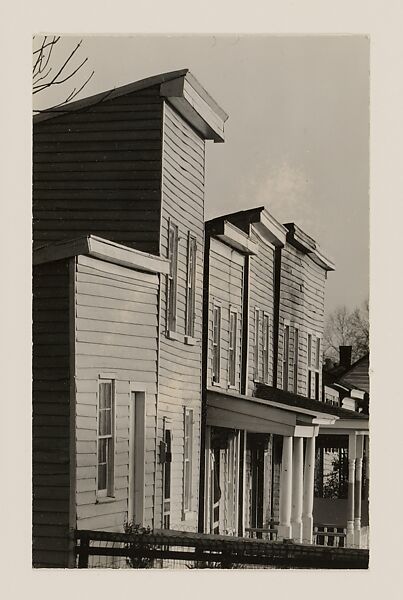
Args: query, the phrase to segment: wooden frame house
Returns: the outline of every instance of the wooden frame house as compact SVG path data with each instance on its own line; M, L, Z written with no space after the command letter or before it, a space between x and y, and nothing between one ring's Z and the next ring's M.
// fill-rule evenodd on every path
M197 530L200 434L201 382L202 294L203 290L205 141L223 142L226 115L187 69L162 74L45 112L34 118L33 153L33 242L37 266L34 271L34 365L34 426L34 497L34 564L66 564L68 550L65 540L66 527L122 528L132 515L137 523L193 531ZM119 423L128 418L127 408L111 405L111 398L128 395L130 381L144 408L144 385L150 385L145 446L151 458L144 466L144 510L140 515L129 506L143 491L133 490L134 497L112 494L118 478L124 477L125 464L118 464L114 472L108 468L107 454L116 454L129 440L110 441L111 419ZM63 421L63 436L67 435L68 423L66 411L84 424L93 417L94 406L77 404L78 393L102 403L102 418L107 429L95 449L93 437L76 439L76 446L64 437L56 442L64 452L63 481L67 479L77 452L79 473L88 473L91 482L69 485L71 508L64 494L59 503L58 472L51 473L51 466L38 467L38 459L55 436L55 430L46 430L45 438L37 437L37 426L48 428L50 422ZM53 333L57 333L58 307L63 308L63 354L73 352L67 331L77 315L67 310L70 279L65 250L73 253L89 280L79 283L87 289L77 302L79 317L90 321L78 342L83 354L79 371L54 368L61 358L53 352ZM134 253L155 266L144 291L129 280L134 277L131 262L112 268L115 252L125 256ZM100 447L103 454L103 501L96 492L94 479ZM41 288L43 280L52 287L53 276L63 284L55 293L67 296L42 302L48 291ZM131 324L137 301L125 295L128 288L144 300L143 316ZM106 331L95 327L109 309L117 310ZM98 259L92 248L108 243L113 255ZM151 370L148 382L136 374L143 359ZM43 408L42 390L49 400L45 419L35 413ZM91 373L91 380L84 384L77 379L81 368ZM70 397L70 408L59 403L58 375L64 391L59 401L65 404ZM113 283L105 283L98 271L110 273ZM139 336L137 350L126 329ZM120 368L126 370L125 383L117 379ZM126 334L129 348L115 341ZM60 545L60 554L54 553L53 536ZM41 337L42 328L47 341L44 355ZM85 254L77 237L90 247ZM96 435L94 420L87 435ZM78 455L78 445L87 451ZM76 397L68 396L71 386ZM53 535L58 527L61 537ZM69 431L77 431L72 422Z

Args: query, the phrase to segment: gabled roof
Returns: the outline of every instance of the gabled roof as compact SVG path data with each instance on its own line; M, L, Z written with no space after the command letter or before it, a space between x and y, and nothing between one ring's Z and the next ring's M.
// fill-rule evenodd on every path
M339 384L347 386L351 389L358 389L363 391L369 393L369 353L367 353L350 366L337 380Z
M169 274L169 260L131 248L122 245L93 235L79 237L72 240L65 240L37 248L33 254L33 265L41 264L55 261L80 255L87 255L116 264L140 271Z
M354 411L338 407L316 400L308 398L304 396L279 389L260 383L256 383L256 395L261 398L274 401L287 406L296 407L321 413L330 414L338 417L342 419L368 419L368 417Z
M207 139L212 139L216 142L224 142L224 124L228 117L224 110L219 106L190 72L188 68L175 71L167 72L153 76L76 101L69 103L60 107L51 108L34 116L34 126L44 121L74 112L85 110L107 101L152 87L159 86L160 96L166 98L187 121Z

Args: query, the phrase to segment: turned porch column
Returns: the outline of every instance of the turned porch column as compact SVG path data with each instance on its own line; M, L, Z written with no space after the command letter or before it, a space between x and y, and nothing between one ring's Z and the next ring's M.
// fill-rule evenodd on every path
M292 456L293 438L290 436L284 436L283 441L282 458L280 480L280 497L279 518L278 539L291 538L291 520L292 498Z
M355 501L355 480L356 446L356 436L354 432L353 434L349 434L348 461L348 498L347 521L347 547L354 547L354 523Z
M295 437L293 441L293 452L292 475L292 499L291 522L291 531L293 539L298 542L302 542L302 519L303 497L303 437Z
M360 435L356 437L356 453L355 476L354 505L354 546L360 549L361 543L361 520L362 478L363 448L364 436Z
M314 487L315 450L315 437L307 438L306 445L303 485L303 500L302 523L302 541L308 544L312 544L313 540L313 509Z

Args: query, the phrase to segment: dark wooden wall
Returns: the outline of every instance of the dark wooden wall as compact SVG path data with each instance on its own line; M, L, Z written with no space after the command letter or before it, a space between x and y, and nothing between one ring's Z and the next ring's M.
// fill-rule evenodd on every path
M33 147L33 235L35 247L62 239L69 239L90 233L152 253L158 253L160 221L163 101L155 87L100 103L75 113L60 116L39 122L34 126Z
M70 486L69 482L70 462L69 454L70 406L69 321L69 261L60 261L34 267L33 290L33 432L32 436L33 454L33 566L50 567L68 566L70 545L69 538L69 504Z

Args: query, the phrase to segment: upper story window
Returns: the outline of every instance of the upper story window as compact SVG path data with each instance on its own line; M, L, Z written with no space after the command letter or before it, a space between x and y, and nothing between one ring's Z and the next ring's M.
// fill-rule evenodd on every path
M264 313L263 318L263 366L262 364L263 370L263 382L267 384L269 383L269 371L270 349L270 318L268 314Z
M99 497L114 496L114 430L115 414L114 381L111 379L99 379L98 397L97 418L98 423L97 428L97 494Z
M256 307L255 312L255 323L254 346L254 380L258 382L260 375L260 362L259 357L260 359L259 353L260 347L259 349L260 337L260 311Z
M212 379L215 384L220 382L221 353L221 307L216 305L213 308L213 337L212 344L213 348L212 365Z
M185 334L194 338L195 307L196 270L197 246L195 237L194 237L189 234L188 238L187 275L186 304L186 321Z
M320 400L321 398L320 379L321 357L321 340L318 336L314 347L314 338L312 334L308 334L307 366L308 370L307 393L308 397L313 399Z
M294 338L293 371L293 389L294 393L298 393L298 380L299 358L299 330L296 326L294 329Z
M236 386L236 368L237 346L237 312L230 310L229 329L229 344L228 367L228 384L231 388Z
M290 329L289 325L285 325L283 333L283 390L288 391L289 373L289 357L290 335Z
M170 271L168 276L167 297L167 330L172 332L176 331L177 296L177 274L178 252L178 227L170 219L169 223L168 246L168 258L170 262Z

